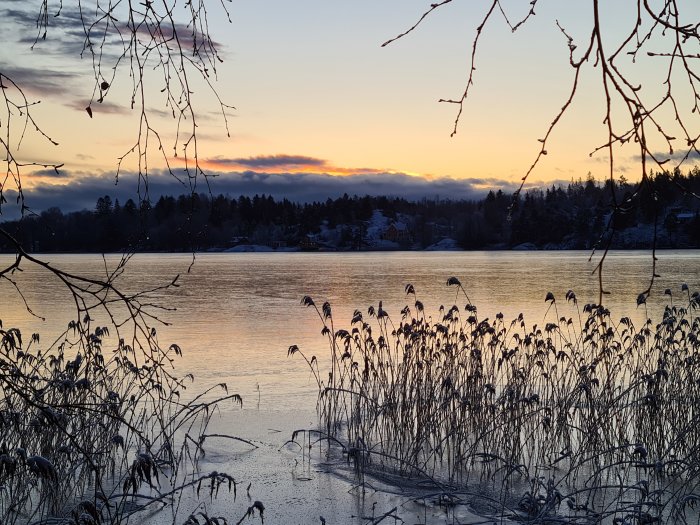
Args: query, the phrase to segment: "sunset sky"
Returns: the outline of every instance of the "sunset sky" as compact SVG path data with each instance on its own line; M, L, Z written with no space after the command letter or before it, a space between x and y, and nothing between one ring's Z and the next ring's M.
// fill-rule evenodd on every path
M207 173L218 176L211 181L213 193L269 193L301 200L334 197L344 192L400 195L413 198L479 196L492 187L513 191L535 158L546 130L568 96L573 77L567 41L556 21L581 49L586 46L592 19L591 2L538 2L535 15L514 34L499 11L485 27L476 58L475 79L455 136L450 136L458 107L437 100L459 98L466 84L473 39L491 1L453 1L434 11L414 32L384 48L380 44L410 28L431 5L425 0L282 1L234 1L226 4L232 24L216 1L207 5L210 30L224 61L218 65L215 87L224 103L236 107L228 111L229 139L215 99L201 82L195 82L193 99L198 116L199 158ZM49 2L49 31L46 40L31 48L37 33L35 24L40 3L9 0L0 7L0 29L4 40L0 55L0 71L22 85L30 102L42 101L31 109L37 122L60 146L52 146L28 128L18 155L27 162L65 164L59 172L23 168L23 183L32 206L92 207L96 195L107 193L123 197L136 192L134 156L126 158L118 188L113 187L118 160L135 142L138 132L138 111L130 109L131 83L127 61L122 61L103 104L92 102L93 119L85 111L93 91L92 63L88 52L80 59L84 35L74 4L65 1L59 17L54 17L59 5ZM604 101L599 68L585 65L575 101L547 144L547 153L528 180L530 186L594 176L599 181L609 175L606 154L588 155L606 140ZM619 61L652 103L664 92L664 59L641 56L632 69L629 58ZM147 68L150 95L147 106L169 152L173 150L175 123L162 103L162 75ZM635 24L634 1L619 1L606 6L603 30L613 50ZM151 192L182 193L173 179L158 176L164 165L151 143ZM639 175L637 152L629 147L617 151L616 173L634 181ZM500 3L513 24L527 12L531 3L513 0ZM700 5L681 1L689 19L700 20ZM667 42L653 42L650 49L664 52ZM626 121L618 111L620 130ZM180 168L180 162L171 158L172 167Z

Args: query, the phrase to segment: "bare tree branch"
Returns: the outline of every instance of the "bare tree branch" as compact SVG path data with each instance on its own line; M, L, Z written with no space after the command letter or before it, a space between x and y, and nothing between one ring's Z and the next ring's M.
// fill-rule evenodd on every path
M673 172L689 161L692 155L700 155L698 144L700 137L700 61L700 21L690 22L684 18L691 9L678 0L664 0L652 6L648 0L636 0L634 9L627 8L623 20L616 20L615 27L625 27L629 21L629 29L621 35L605 30L604 26L609 17L610 4L594 0L590 0L591 23L587 29L588 41L582 55L575 57L577 44L555 17L554 23L565 37L569 51L569 64L575 71L566 100L547 128L534 160L525 171L514 197L514 202L547 151L547 144L564 115L569 111L578 93L581 72L587 68L598 69L598 85L605 97L603 125L605 138L589 155L604 151L607 158L611 195L611 218L624 212L630 205L634 205L641 189L646 186L654 193L654 170ZM475 76L477 56L486 24L492 21L494 12L500 12L508 28L514 33L535 17L536 0L530 1L526 14L514 24L502 0L490 0L472 39L472 50L466 87L459 98L439 101L458 105L451 136L456 134ZM630 143L636 146L640 179L631 195L619 203L614 190L620 149ZM644 85L633 82L637 60L663 60L666 66L653 68L660 74L647 78ZM383 44L387 45L411 33L434 11L448 2L432 5L411 28ZM654 281L656 235L650 241L654 262L650 286L641 294L648 297ZM597 266L601 302L603 297L602 264L607 253L607 247ZM654 90L660 85L666 88L660 96ZM614 236L615 230L611 220L609 233ZM552 12L566 8L552 6Z

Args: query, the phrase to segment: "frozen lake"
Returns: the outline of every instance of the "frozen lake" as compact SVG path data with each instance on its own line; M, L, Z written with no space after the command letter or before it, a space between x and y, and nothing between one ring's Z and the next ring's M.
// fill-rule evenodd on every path
M203 469L230 472L244 487L251 483L249 496L266 504L266 523L321 523L321 515L329 523L363 523L394 508L406 523L465 523L474 518L466 508L447 510L423 500L413 501L417 491L395 489L376 480L375 490L363 491L353 486L352 473L336 465L324 465L317 456L310 461L295 446L284 446L294 430L315 428L316 386L305 363L300 357L287 358L287 348L294 344L322 360L327 351L327 340L319 334L322 326L314 311L300 306L301 297L308 294L319 304L330 301L336 328L348 328L355 308L364 311L382 301L384 310L399 321L401 308L414 301L404 293L406 283L412 284L427 313L437 316L439 306L466 303L445 281L454 275L461 281L481 318L503 313L507 321L523 313L528 324L543 324L554 311L547 312L546 294L551 291L557 299L559 315L575 316L576 308L564 300L568 289L575 291L580 305L598 300L598 279L592 274L598 259L589 260L590 252L379 252L371 253L199 253L195 259L186 254L143 254L133 257L120 279L123 289L133 292L166 284L179 274L179 287L156 292L151 300L167 308L156 312L169 326L156 326L162 347L176 342L184 351L176 366L182 375L192 372L196 378L195 391L223 381L244 399L243 410L227 404L213 420L213 430L253 441L260 447L253 450L240 443L211 440ZM650 252L610 252L604 268L605 303L616 319L627 315L634 320L658 316L670 299L682 303L681 283L687 283L691 291L700 289L700 251L658 252L657 277L646 307L637 307L636 296L649 285L652 264ZM5 328L15 326L25 333L40 332L43 345L49 345L75 315L63 284L51 279L40 269L28 266L14 277L35 317L29 315L12 284L0 282L0 318ZM73 274L105 275L105 261L94 255L46 255L47 260ZM235 523L249 503L240 489L236 503L226 497L210 508L212 515L225 515ZM107 269L118 262L120 256L106 256ZM667 287L673 291L673 299L663 293Z

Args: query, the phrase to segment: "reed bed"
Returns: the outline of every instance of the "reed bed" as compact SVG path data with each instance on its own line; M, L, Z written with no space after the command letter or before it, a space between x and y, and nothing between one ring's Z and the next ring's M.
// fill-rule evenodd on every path
M411 304L402 310L400 320L395 320L379 305L354 314L349 329L336 328L329 303L319 306L308 296L301 302L317 312L329 344L328 369L322 371L318 360L292 345L288 354L301 354L314 374L319 389L318 408L323 439L340 445L362 480L365 472L383 472L432 481L445 495L480 494L478 511L531 523L600 523L631 524L699 521L694 509L700 498L700 296L683 287L683 306L668 305L658 325L649 320L637 328L628 317L615 322L606 308L595 304L579 305L572 290L566 294L568 316L559 314L559 306L553 294L547 294L548 311L542 326L528 326L522 315L508 323L501 314L482 319L457 278L450 278L446 284L456 287L466 305L441 308L437 317L428 317L411 284L405 288Z
M132 338L133 346L109 336L108 328L95 327L90 317L70 323L65 333L46 348L42 348L38 334L26 339L17 328L0 329L0 524L83 525L116 524L141 521L139 512L168 508L173 522L226 524L225 518L207 516L205 507L199 507L197 513L180 518L183 490L190 488L205 501L223 490L235 491L236 479L224 473L201 473L198 469L210 416L217 405L226 400L241 401L237 394L213 394L210 390L181 401L192 377L181 378L174 374L173 361L182 352L176 344L164 349L159 346L155 329L145 330ZM247 515L263 509L257 502ZM142 325L135 325L135 333Z

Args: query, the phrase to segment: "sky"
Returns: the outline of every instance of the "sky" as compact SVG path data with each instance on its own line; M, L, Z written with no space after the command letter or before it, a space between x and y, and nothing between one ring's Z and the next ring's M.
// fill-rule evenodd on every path
M213 91L190 71L192 97L197 123L197 154L209 185L200 176L195 189L231 195L265 193L300 201L318 200L347 194L384 194L413 198L481 198L489 189L515 190L542 148L540 140L568 97L575 74L569 64L569 47L563 28L580 50L586 47L592 19L592 2L538 1L533 16L514 33L509 26L527 13L531 2L504 0L481 34L475 62L474 81L453 137L452 133L458 107L438 100L460 98L467 82L474 37L492 1L451 1L432 11L413 32L386 46L381 44L411 28L432 5L424 0L260 0L207 2L209 30L222 59L210 73L211 84L225 105L226 122ZM93 207L97 197L106 193L124 200L144 189L138 174L137 153L127 154L139 137L140 110L130 108L133 85L128 57L121 60L114 74L111 67L119 56L116 45L105 45L102 74L110 82L102 103L96 102L93 60L84 45L85 33L75 1L48 2L48 35L35 43L40 2L4 0L0 8L0 31L5 41L0 49L0 71L23 88L38 127L59 145L52 145L29 124L23 136L17 114L11 122L13 153L25 163L63 164L59 170L23 167L21 181L30 209L58 206L65 210ZM610 175L606 151L590 154L607 139L600 68L591 63L582 69L576 97L546 144L547 153L528 177L526 187L561 184L591 176L600 181ZM145 68L146 112L163 143L163 156L152 134L146 155L149 172L149 196L184 193L190 187L167 173L165 161L182 182L182 140L176 141L177 120L172 118L161 89L166 85L153 53ZM634 63L624 55L619 63L651 104L664 94L664 58L641 55ZM622 0L604 5L603 34L611 49L618 46L636 21L635 2ZM640 175L638 151L628 145L616 149L614 175L636 180ZM689 20L700 20L700 7L690 0L679 2ZM652 147L675 160L684 145L670 155L662 140L650 136ZM125 12L115 1L114 27L124 27ZM681 75L674 74L674 88L691 100ZM669 43L660 38L649 43L650 50L665 51ZM612 112L621 130L626 124L619 107ZM183 23L185 8L178 2L173 16ZM6 196L14 196L11 177L4 182ZM95 14L95 2L83 3L84 13ZM680 105L679 112L690 116L690 105ZM661 113L672 127L673 115ZM191 120L180 124L187 131Z

